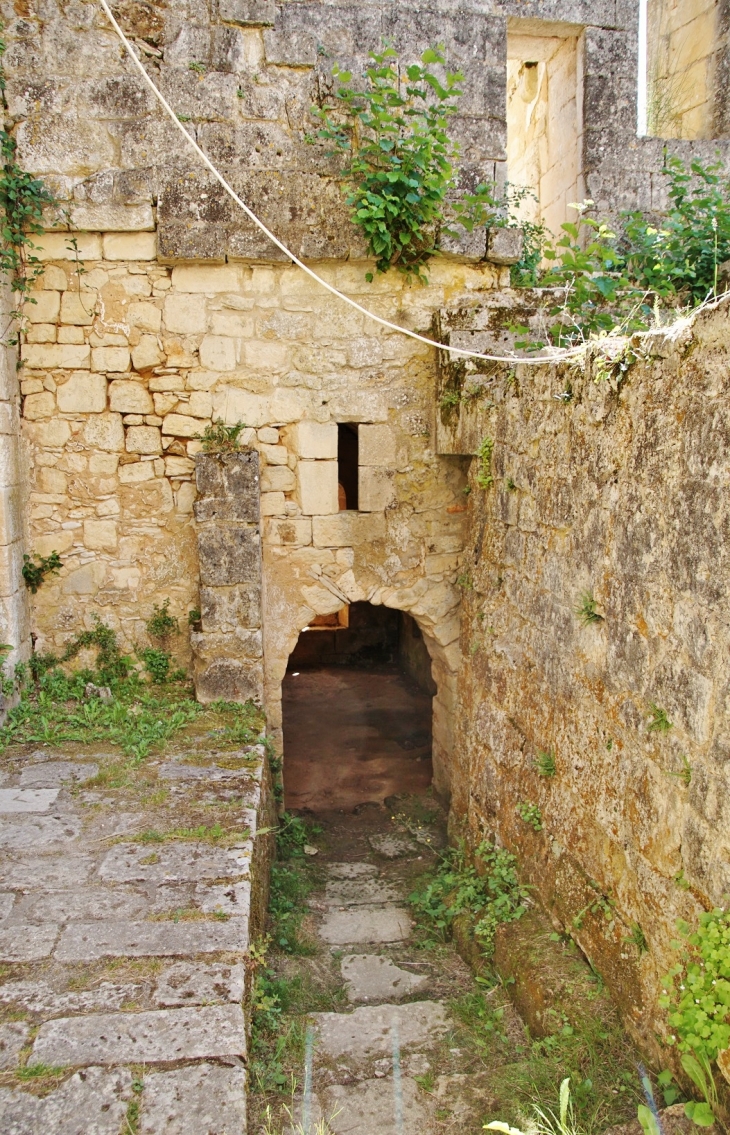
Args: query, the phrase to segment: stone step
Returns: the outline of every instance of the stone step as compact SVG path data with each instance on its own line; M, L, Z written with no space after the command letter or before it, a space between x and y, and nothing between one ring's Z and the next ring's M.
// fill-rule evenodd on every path
M353 954L343 957L341 964L341 973L347 984L347 997L352 1002L370 1002L374 1003L390 1000L396 1000L422 989L428 982L428 978L422 975L416 975L395 965L390 959L382 955L364 954Z
M391 943L405 940L410 935L412 924L408 911L405 907L392 905L363 905L342 910L332 911L325 916L319 929L319 936L330 945L353 945L361 943Z
M346 1057L356 1061L392 1055L394 1049L423 1048L438 1042L453 1025L444 1003L436 1001L422 1001L399 1005L362 1006L347 1014L329 1013L314 1013L311 1018L317 1031L316 1054L337 1060Z

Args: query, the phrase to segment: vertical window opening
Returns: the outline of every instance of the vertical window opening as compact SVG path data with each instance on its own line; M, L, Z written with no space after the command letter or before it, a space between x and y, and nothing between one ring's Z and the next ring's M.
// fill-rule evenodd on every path
M359 506L358 497L358 477L359 455L358 425L354 423L338 423L338 482L339 510L357 510Z

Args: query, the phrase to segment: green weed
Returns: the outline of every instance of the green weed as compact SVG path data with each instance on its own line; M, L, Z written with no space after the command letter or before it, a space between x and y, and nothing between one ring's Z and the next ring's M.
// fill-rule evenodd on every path
M202 435L196 435L197 439L201 441L203 452L210 454L220 454L240 452L242 448L240 440L240 435L247 426L242 421L228 427L221 419L216 419L212 424L206 427Z
M556 767L555 756L552 750L547 751L539 751L534 762L534 766L539 775L545 778L553 778L556 774Z
M543 827L541 810L536 804L529 802L519 802L516 807L515 810L522 820L536 832L540 832Z
M153 607L153 612L146 624L146 628L151 637L159 639L166 639L170 634L179 632L178 620L169 614L169 609L170 599L166 598L161 606L156 604Z
M597 611L597 602L590 590L582 593L579 601L574 610L576 615L581 623L585 626L603 621L603 616Z
M26 585L32 593L36 594L47 575L57 574L62 566L60 555L54 550L49 555L45 557L38 554L31 556L24 554L22 572Z
M651 715L647 727L647 731L665 733L673 728L673 724L668 718L666 711L655 704L651 702L650 707Z
M478 448L476 454L478 461L476 476L476 480L477 484L481 489L486 490L493 484L494 480L491 470L491 464L494 446L493 440L489 437L485 437Z

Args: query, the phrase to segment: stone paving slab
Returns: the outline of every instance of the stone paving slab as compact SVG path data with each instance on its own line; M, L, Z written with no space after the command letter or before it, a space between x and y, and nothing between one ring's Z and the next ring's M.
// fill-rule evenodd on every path
M8 1069L16 1066L20 1052L26 1042L29 1032L29 1025L22 1021L8 1021L0 1024L0 1069Z
M323 1097L324 1111L329 1126L336 1135L392 1135L396 1132L400 1135L427 1135L436 1130L427 1101L414 1080L404 1076L397 1087L392 1078L370 1080L354 1085L334 1085L325 1092Z
M313 1014L312 1019L318 1031L318 1054L337 1059L347 1056L356 1060L392 1054L394 1028L401 1048L427 1047L437 1041L448 1031L452 1023L444 1004L436 1001L422 1001L401 1005L382 1005L361 1007L348 1014L328 1013Z
M418 849L417 844L407 837L389 833L376 834L369 837L369 842L374 851L388 859L400 858L415 853Z
M192 1067L166 1072L152 1072L145 1076L138 1135L245 1135L246 1127L245 1070L241 1067L224 1067L204 1063Z
M40 1063L75 1066L167 1062L245 1055L246 1046L245 1023L241 1006L226 1005L126 1013L93 1014L86 1016L60 1018L43 1023L34 1044L28 1064Z
M408 912L404 907L390 906L368 906L364 905L343 910L332 911L325 916L319 930L320 935L325 942L332 945L344 945L360 943L390 943L404 940L409 936L412 924Z
M9 962L27 962L39 960L50 956L61 929L58 924L47 924L13 923L9 925L5 922L0 927L0 961Z
M361 878L359 879L341 879L328 881L326 885L325 894L326 901L334 905L350 906L355 905L367 905L396 903L402 900L402 893L393 884L376 879Z
M354 863L328 863L327 868L328 875L332 879L352 879L375 878L378 873L378 869L376 865L368 863L352 862Z
M104 957L130 957L183 956L193 954L246 950L248 946L248 921L244 919L229 920L137 922L99 922L71 924L63 933L54 955L59 961L89 961Z
M0 826L0 848L10 852L25 851L36 851L38 848L64 850L81 835L82 826L80 817L70 814L66 816L35 816L30 820L20 821L6 818Z
M0 922L5 920L10 914L13 908L15 901L15 895L12 893L4 893L0 893Z
M62 1014L118 1010L123 1004L137 1002L144 990L144 986L130 983L117 985L109 982L103 982L93 989L60 993L48 982L27 980L0 984L0 1003L19 1006L34 1014Z
M120 844L112 848L105 857L99 869L100 878L108 882L149 883L182 882L235 878L243 873L242 866L246 858L234 850L215 847L202 843L171 842L163 845L151 844Z
M98 772L98 765L93 762L86 763L63 761L53 761L42 764L28 766L21 771L19 784L23 788L27 787L46 788L60 787L63 782L69 781L82 782L96 776Z
M46 812L57 799L59 792L59 788L0 788L0 813L4 814L21 813L39 813Z
M23 1091L14 1092L0 1088L0 1128L4 1135L119 1135L125 1120L128 1102L133 1098L131 1073L123 1068L112 1072L93 1067L76 1073L55 1090L42 1099Z
M428 982L428 978L422 975L417 975L399 967L388 958L381 955L361 955L347 955L341 961L341 973L347 984L348 999L352 1002L372 1002L401 998L422 989Z
M64 922L103 919L134 919L147 913L152 907L146 895L126 886L111 888L96 886L87 886L82 889L66 890L21 896L12 917L40 922L45 921Z
M84 885L94 869L94 860L89 856L74 855L64 852L63 857L47 855L13 858L12 862L3 862L0 877L4 880L12 880L13 887L19 890L33 889L48 892Z
M241 964L230 965L216 964L203 965L198 962L178 962L164 970L159 979L154 996L160 1006L171 1007L195 1004L209 1004L220 1002L239 1004L243 1001L245 984L245 967Z

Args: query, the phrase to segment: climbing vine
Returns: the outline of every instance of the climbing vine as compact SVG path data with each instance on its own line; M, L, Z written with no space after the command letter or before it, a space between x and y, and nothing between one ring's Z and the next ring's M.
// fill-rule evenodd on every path
M25 302L35 303L31 291L34 283L43 272L43 266L36 254L37 248L32 238L43 233L42 216L44 207L54 203L54 197L41 180L22 170L16 159L16 142L8 130L5 115L0 134L0 235L0 271L6 277L15 296L16 308L10 313L11 324L22 319L22 307ZM3 111L7 112L6 83L3 59L7 46L2 25L0 25L0 95ZM18 342L19 333L15 330L5 341L12 345Z

